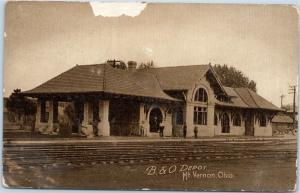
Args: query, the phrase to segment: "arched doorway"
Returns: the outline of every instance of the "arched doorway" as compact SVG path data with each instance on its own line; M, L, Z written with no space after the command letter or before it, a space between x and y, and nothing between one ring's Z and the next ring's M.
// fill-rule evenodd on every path
M222 133L230 133L230 124L229 115L228 117L227 113L224 113L221 118L221 123Z
M163 118L161 110L159 108L155 108L151 110L149 117L150 132L158 132L159 130L159 125L162 121Z

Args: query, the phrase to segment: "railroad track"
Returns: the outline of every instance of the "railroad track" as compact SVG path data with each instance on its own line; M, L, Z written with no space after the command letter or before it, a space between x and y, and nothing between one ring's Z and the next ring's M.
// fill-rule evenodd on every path
M195 141L191 142L177 141L167 141L151 142L103 142L56 144L24 144L4 143L3 154L3 163L4 169L17 166L22 167L34 167L38 166L42 167L55 166L76 166L102 164L130 164L169 163L179 162L189 160L200 160L198 161L211 160L238 159L251 159L274 158L283 159L296 158L296 148L292 145L281 144L277 142L265 143L235 143L207 142Z

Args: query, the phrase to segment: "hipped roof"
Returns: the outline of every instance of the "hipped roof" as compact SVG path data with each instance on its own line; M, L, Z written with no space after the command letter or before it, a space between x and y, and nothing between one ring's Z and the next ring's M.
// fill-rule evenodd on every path
M261 109L277 111L283 111L270 102L248 88L236 88L226 87L222 85L217 76L210 65L204 65L182 66L154 68L130 71L113 68L108 64L95 64L93 65L78 65L31 90L23 92L23 94L36 94L75 93L102 92L111 94L115 94L146 97L154 98L173 101L180 101L177 99L173 98L165 93L164 90L188 90L193 88L196 81L205 76L208 71L212 73L218 85L225 94L231 98L231 102L223 102L217 100L216 105L223 106L256 109Z
M164 93L160 87L159 83L155 77L151 74L134 71L133 72L125 70L117 69L112 67L108 64L97 64L93 65L77 65L71 69L55 77L33 89L22 93L27 94L54 94L58 93L62 94L66 93L78 93L99 92L103 92L111 94L129 95L134 96L148 97L166 100L177 101L180 100L175 99Z

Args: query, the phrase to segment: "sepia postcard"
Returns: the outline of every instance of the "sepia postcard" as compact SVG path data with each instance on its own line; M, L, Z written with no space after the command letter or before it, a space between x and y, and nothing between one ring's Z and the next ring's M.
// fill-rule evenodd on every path
M131 190L241 191L278 192L296 191L298 106L298 8L292 5L265 5L178 3L128 3L15 1L6 3L5 10L4 47L3 140L3 173L2 184L5 188Z

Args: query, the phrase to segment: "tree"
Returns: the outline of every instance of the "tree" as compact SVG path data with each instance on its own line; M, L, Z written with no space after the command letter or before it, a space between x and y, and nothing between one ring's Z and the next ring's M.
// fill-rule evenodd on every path
M18 121L21 127L23 127L24 121L24 116L30 115L34 115L36 112L36 103L33 101L20 94L21 93L21 89L15 89L14 91L7 100L6 107L8 111L15 113L18 117Z
M226 86L235 88L244 87L248 88L256 92L256 82L252 80L249 80L249 78L243 74L244 73L238 70L234 67L230 67L225 64L223 65L222 65L217 64L213 67L223 85Z
M142 62L138 67L138 69L145 69L154 68L155 66L153 61L152 60L149 62L144 63Z

